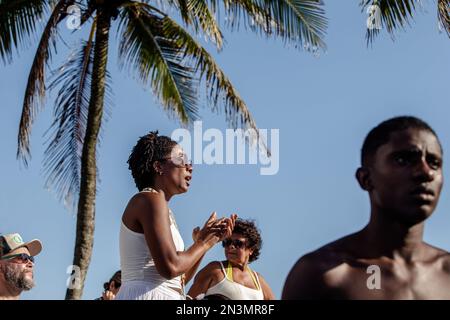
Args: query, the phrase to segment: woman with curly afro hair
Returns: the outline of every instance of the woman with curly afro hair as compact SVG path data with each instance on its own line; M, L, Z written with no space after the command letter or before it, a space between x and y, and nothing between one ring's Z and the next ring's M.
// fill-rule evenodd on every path
M221 296L228 299L235 300L271 300L275 299L273 292L262 276L256 272L250 269L248 265L259 258L262 242L261 235L254 222L250 220L237 219L231 236L222 241L225 251L226 261L215 261L210 263L197 274L193 284L189 291L188 295L197 299L208 299L209 296Z
M194 229L192 236L194 243L185 250L184 243L176 224L174 216L169 207L169 201L173 196L187 192L191 182L193 168L182 148L174 141L168 137L158 135L158 132L152 132L139 139L128 159L129 168L139 192L130 200L122 217L122 222L120 232L120 256L122 276L122 284L115 300L166 300L170 299L175 300L185 299L184 286L193 276L205 253L218 242L231 235L236 217L217 219L215 211L206 222L202 229L198 227Z

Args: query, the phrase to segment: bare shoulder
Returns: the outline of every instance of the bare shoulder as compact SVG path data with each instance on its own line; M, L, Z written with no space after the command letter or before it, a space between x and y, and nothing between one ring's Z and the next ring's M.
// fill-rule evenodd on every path
M159 203L164 202L164 194L161 192L140 192L136 194L130 199L129 204L130 204L138 206L150 206Z
M160 209L166 207L166 203L163 194L158 192L152 193L154 192L139 192L132 197L128 203L127 207L125 211L124 215L130 215L134 216L139 215L139 213L151 211L155 211L155 209Z
M432 246L433 245L426 244L426 245L429 250L432 257L432 261L436 263L440 266L441 266L442 270L447 273L450 274L450 253L447 251L443 249Z
M295 264L291 270L286 280L282 296L283 299L315 299L330 298L337 295L336 290L338 290L339 284L347 277L349 269L347 262L351 254L346 250L352 240L352 236L347 236L324 246L301 257Z
M215 279L220 278L223 273L222 270L221 266L219 261L213 261L209 263L206 266L200 270L195 277L196 281L198 279L206 279L204 278Z
M122 218L123 223L130 229L135 232L144 233L142 226L144 222L154 218L153 213L161 213L161 217L165 217L163 213L167 210L167 206L163 194L159 193L145 192L139 192L130 199L124 212Z

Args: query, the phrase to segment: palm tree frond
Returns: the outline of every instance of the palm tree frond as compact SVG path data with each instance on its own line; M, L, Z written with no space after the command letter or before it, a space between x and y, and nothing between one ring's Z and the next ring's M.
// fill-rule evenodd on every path
M270 152L266 147L265 142L259 139L259 131L255 122L247 106L238 93L228 78L217 64L214 59L188 32L169 17L165 16L163 21L164 27L164 34L169 38L176 42L181 46L185 56L192 60L195 65L195 69L200 73L200 79L205 79L207 91L207 96L213 107L213 111L217 106L220 99L223 103L227 120L234 128L241 127L246 127L254 130L257 135L258 142L262 143L263 147L270 156Z
M379 12L381 21L381 28L385 27L393 39L395 30L404 28L405 26L410 24L410 22L413 18L413 13L421 4L421 0L361 0L360 5L363 11L366 11L371 8L376 8ZM380 28L368 28L366 34L367 45L372 44L375 38L380 32Z
M183 16L183 19L186 24L189 25L191 21L194 26L196 31L198 32L198 25L202 29L206 36L213 41L219 50L222 48L223 42L223 36L215 17L215 10L211 11L206 0L176 0L179 4L180 8L180 12L186 12L187 14Z
M268 35L273 34L282 38L286 41L301 45L298 47L310 50L325 49L326 45L323 39L326 33L328 23L323 6L322 0L224 0L225 8L227 12L227 23L231 28L239 27L239 23L242 17L246 18L246 26L254 31Z
M10 63L12 60L12 56L13 48L18 46L31 35L35 32L38 21L43 18L49 7L48 1L38 0L0 0L0 57L4 63Z
M44 172L46 176L46 187L55 190L60 200L64 201L65 205L70 208L75 208L79 192L81 168L81 157L86 129L91 90L92 71L93 67L94 43L91 38L84 43L55 73L54 78L49 86L50 90L60 87L56 98L54 114L55 119L47 133L50 142L45 150L44 167ZM106 90L106 97L111 97L110 75L107 75ZM104 100L106 107L113 99L109 98Z
M138 72L139 77L146 86L150 82L155 95L159 98L166 110L180 118L181 123L186 124L195 120L198 112L195 72L183 63L183 58L180 45L163 35L163 18L154 14L148 10L144 10L141 6L123 8L119 30L121 42L119 48L120 67L130 67Z
M45 96L45 69L51 58L51 47L55 49L56 45L57 25L66 15L66 8L75 1L59 1L57 5L55 6L42 34L30 71L26 87L19 128L18 141L17 157L23 160L26 166L30 156L29 139L31 127L38 110L38 104L43 104Z
M450 0L438 0L438 16L440 25L446 32L449 37L450 37Z

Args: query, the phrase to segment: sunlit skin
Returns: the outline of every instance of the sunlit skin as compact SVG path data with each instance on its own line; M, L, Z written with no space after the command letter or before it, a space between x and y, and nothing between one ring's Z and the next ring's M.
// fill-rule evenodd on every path
M185 193L189 190L193 169L192 165L182 168L177 166L184 154L185 154L182 148L177 144L172 150L171 154L168 155L164 161L156 162L154 166L158 172L164 173L164 177L158 175L155 180L155 184L154 189L164 192L164 195L167 202L175 195Z
M8 264L13 264L15 268L18 268L25 273L25 277L33 281L33 272L34 264L29 259L27 263L22 263L17 257L12 259L4 260L0 260L0 300L19 300L22 290L13 286L5 280L4 275L2 271L4 266ZM29 251L26 247L22 247L5 254L3 257L11 256L17 254L24 253L30 255Z
M116 286L116 284L114 280L112 280L109 284L108 290L105 290L102 294L102 296L103 300L114 300L120 288L120 286Z
M252 289L258 289L255 284L248 270L249 259L253 252L253 250L246 245L240 248L239 248L232 243L228 246L224 246L225 256L227 260L222 262L225 267L230 262L233 269L233 281ZM225 275L224 275L219 262L216 261L209 264L197 274L195 280L188 293L188 295L194 298L207 292L208 288L212 287L224 279ZM273 292L263 277L258 272L258 278L262 288L265 300L271 300L275 299ZM234 232L229 239L234 240L238 240L245 244L249 241L242 235Z
M450 256L448 252L423 242L424 221L435 211L443 184L442 163L442 150L436 137L429 131L417 129L408 129L391 133L389 142L379 147L369 165L358 169L356 175L361 188L368 192L371 205L371 214L369 224L360 231L338 240L302 257L292 269L286 281L283 293L283 299L450 299ZM372 274L367 274L367 268L372 265L380 266L380 289L367 287L367 280Z
M152 187L158 193L142 192L135 195L128 204L123 215L122 220L127 227L133 231L144 234L156 267L161 276L170 279L182 275L187 283L192 277L197 269L200 262L206 251L227 236L231 235L237 215L233 215L229 218L218 219L214 211L202 228L194 228L192 236L194 244L182 252L177 252L170 232L169 209L168 203L173 196L187 192L191 183L193 169L191 164L180 165L184 152L180 146L176 145L162 161L154 161L154 167L157 173Z

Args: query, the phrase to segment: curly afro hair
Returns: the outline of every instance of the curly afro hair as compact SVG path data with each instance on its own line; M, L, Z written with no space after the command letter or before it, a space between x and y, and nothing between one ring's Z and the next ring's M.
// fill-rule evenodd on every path
M253 250L253 254L250 256L249 261L250 262L256 261L259 257L262 246L262 240L260 232L256 225L254 221L252 220L237 219L233 230L233 234L239 234L246 238L248 242L248 248Z
M153 166L154 162L161 160L171 153L173 147L177 145L175 141L166 136L159 136L157 131L153 131L144 136L140 137L137 143L134 147L127 162L128 163L137 188L141 192L144 188L153 186L155 175L157 174Z

